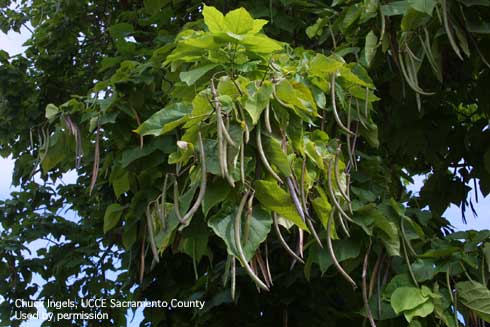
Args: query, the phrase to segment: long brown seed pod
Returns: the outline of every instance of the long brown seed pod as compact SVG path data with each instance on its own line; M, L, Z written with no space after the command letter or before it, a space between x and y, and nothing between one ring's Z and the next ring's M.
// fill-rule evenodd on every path
M236 262L235 257L232 257L231 266L231 296L233 301L235 301L236 287Z
M334 166L334 174L337 187L339 190L341 194L347 202L349 207L349 211L352 212L351 201L348 195L345 190L341 187L340 180L340 176L338 167L339 165L339 158L340 148L339 146L335 155ZM350 186L346 185L347 189Z
M346 133L350 135L354 135L353 132L348 129L342 122L338 114L336 103L335 82L336 76L335 78L336 73L332 73L331 82L331 92L332 108L334 116L335 119L337 123L341 130L345 131Z
M267 170L278 182L282 184L283 182L281 178L276 174L270 165L264 152L261 137L261 129L260 122L259 122L256 128L256 138L257 148L259 152L259 154L263 164Z
M243 196L236 213L235 220L234 233L236 246L241 261L245 269L248 274L256 284L259 287L269 292L269 289L252 270L252 269L248 263L241 244L241 216L248 197L251 192L246 192L244 196Z
M407 69L409 74L416 85L419 85L418 78L418 74L416 70L415 63L415 62L412 56L408 55L408 59L409 63ZM417 106L419 113L421 110L421 101L420 94L416 93L415 92ZM407 46L407 51L410 51L408 45Z
M195 238L192 242L193 245L192 250L192 258L193 268L196 282L199 278L199 276L197 267L196 250L196 243Z
M378 273L377 278L376 285L377 293L376 302L377 300L378 317L381 317L381 311L382 313L381 304L381 289L382 285L381 274L381 269L383 266L385 260L384 256L383 259L381 262Z
M245 113L244 115L243 109L239 103L238 106L239 110L241 118L241 119L245 128L244 129L244 137L245 143L247 143L249 142L250 132L248 126L246 122Z
M345 224L344 220L339 213L337 216L342 229L348 238L349 236L350 238L350 233L346 225Z
M298 241L297 250L300 256L303 257L304 257L304 233L303 229L298 228Z
M268 103L265 109L265 116L264 114L265 124L266 130L270 133L272 133L272 130L270 120L270 103Z
M353 139L351 152L353 156L353 164L354 170L358 171L357 170L357 166L356 153L356 146L358 137L359 123L356 123L356 125L354 133L355 135Z
M327 225L327 247L330 255L332 259L332 261L339 272L344 278L346 280L351 284L354 289L356 289L357 285L353 279L349 276L341 266L338 261L335 255L335 253L332 244L331 236L330 231L331 233L331 228L334 217L334 209L332 209Z
M177 218L183 225L184 221L183 217L180 211L179 196L180 196L179 192L178 183L177 179L175 177L173 191L173 196L174 208Z
M383 38L385 33L386 27L385 17L382 11L382 6L379 6L379 15L381 18L381 29L379 41L377 45L377 47L381 46Z
M242 233L243 235L242 239L246 242L247 242L249 238L250 224L251 218L252 220L253 208L254 192L252 192L247 202L246 220L245 223L244 229Z
M376 327L372 313L369 304L368 300L367 281L367 275L368 261L371 248L371 241L364 257L363 267L362 274L362 292L363 300L366 311L371 327Z
M374 291L374 286L376 282L379 278L378 278L380 274L379 273L381 266L382 262L384 259L384 254L382 249L381 252L376 261L373 269L372 274L370 281L368 294L368 298L370 298L372 295Z
M234 147L237 147L236 143L233 140L228 132L228 130L223 122L223 119L221 119L222 128L223 134L228 144L229 144Z
M439 72L439 68L437 66L436 61L434 57L431 49L429 32L428 31L426 27L424 27L424 34L425 38L423 38L419 33L418 37L423 49L427 56L428 60L432 67L435 72Z
M417 255L416 251L415 251L406 235L404 224L404 218L400 218L400 227L402 235L411 254L416 257Z
M399 52L398 55L399 62L403 77L404 77L407 83L414 92L424 95L433 95L434 93L427 92L421 89L416 82L412 79L411 75L411 71L409 74L409 71L405 63L401 52Z
M97 179L99 170L100 156L100 124L98 121L98 124L96 132L95 148L94 155L94 159L92 172L92 176L89 191L90 196L95 186Z
M288 176L287 178L286 176L286 183L291 197L295 206L296 210L302 219L304 222L305 220L305 214L303 210L302 206L295 189L294 186L293 182L292 177Z
M402 236L401 241L404 254L405 261L407 266L407 268L412 279L412 280L417 287L419 287L418 281L417 280L412 269L408 255L404 238Z
M214 83L213 79L211 79L211 91L216 112L217 124L218 133L218 137L219 139L220 135L225 137L229 144L235 147L237 146L235 142L233 141L226 128L223 121L222 116L222 109Z
M354 159L353 155L351 151L351 139L350 141L351 136L350 135L346 135L346 142L348 157L348 161L346 169L346 171L350 171L353 164ZM347 127L350 131L351 127L351 102L352 98L349 98L348 112ZM358 115L359 117L359 111L358 106L357 106ZM358 103L356 98L357 105L359 104Z
M265 257L266 269L269 280L271 285L273 285L271 273L269 262L269 258L268 249L267 241L265 241Z
M230 255L228 255L225 263L224 270L222 277L222 286L225 287L226 287L227 283L230 276L231 268L231 261L234 257Z
M323 248L323 245L313 224L312 219L308 216L306 219L306 221L307 225L311 232L315 240L320 247Z
M245 185L245 158L244 154L245 142L242 142L241 146L240 147L240 173L242 184Z
M322 249L323 245L319 237L313 224L312 219L309 214L308 210L307 203L305 188L306 163L306 159L304 159L302 163L301 179L300 188L300 194L302 207L306 217L306 222L315 240Z
M300 192L302 204L304 212L308 215L308 211L306 195L305 186L306 165L306 156L302 163L301 179L300 186Z
M201 204L203 199L206 192L207 180L207 172L205 152L200 131L198 133L198 142L201 154L201 181L200 190L197 198L193 205L183 217L180 217L180 211L178 205L178 195L175 190L178 192L177 186L177 182L175 179L174 186L174 201L175 209L177 216L179 220L183 225L187 225L189 223L190 219L195 213L198 209Z
M277 214L273 211L273 221L276 233L280 242L280 243L289 255L290 255L295 259L303 264L305 264L304 263L303 259L296 254L289 246L283 237L281 233L280 228L278 222Z
M449 17L448 13L449 11L447 5L447 1L445 0L441 0L442 12L444 27L450 44L457 56L463 61L464 61L459 48L458 47L456 43L452 32L451 31L449 24Z
M264 278L266 284L269 288L272 284L272 280L269 280L269 275L267 271L266 265L264 259L263 259L261 254L260 247L256 250L255 258L261 273Z
M222 177L226 176L225 175L224 164L226 164L226 158L224 161L223 150L223 130L221 122L220 124L221 118L221 105L218 98L217 97L217 93L214 84L213 80L211 80L211 91L213 98L214 106L216 111L217 129L217 133L218 151L220 171Z
M168 179L169 175L165 173L165 177L162 191L160 203L161 204L157 203L157 205L159 208L161 224L162 224L162 228L165 228L166 223L165 225L166 210L165 205L166 201L166 197L168 185Z
M331 160L328 165L328 171L327 182L329 194L332 199L333 204L334 202L334 207L338 209L339 213L338 218L341 226L343 230L348 237L350 237L350 234L343 220L342 215L340 212L343 212L343 210L340 206L335 197L335 195L332 186L331 177L332 179L331 168ZM344 213L346 216L345 212Z
M297 211L302 219L302 220L306 222L310 231L319 245L323 248L323 246L310 219L307 219L301 203L294 187L293 178L288 176L286 179L289 192L294 204ZM302 238L303 234L301 229L300 232L300 252L302 256Z
M143 280L145 269L145 249L146 231L144 231L141 245L140 258L140 270L139 279L140 285L143 281Z
M152 250L154 261L159 264L159 256L154 237L153 224L153 220L151 214L151 212L149 206L147 206L146 211L147 225L149 238L151 250Z
M368 102L369 98L369 89L367 86L365 89L365 97L364 112L365 118L368 119L368 108L369 100Z
M222 148L223 159L222 157L223 162L224 174L225 178L232 188L236 187L233 179L229 172L228 167L228 162L227 145L227 141L223 139Z

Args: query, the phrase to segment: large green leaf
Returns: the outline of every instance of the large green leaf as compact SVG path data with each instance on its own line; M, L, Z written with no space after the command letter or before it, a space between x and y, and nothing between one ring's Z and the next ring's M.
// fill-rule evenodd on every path
M388 16L401 15L405 14L406 11L409 7L409 1L403 0L401 1L394 1L384 5L381 6L383 15Z
M222 179L218 178L211 182L208 182L208 184L204 198L202 204L202 209L204 216L208 215L209 210L227 198L231 190L229 184L223 183Z
M207 243L208 245L208 239L210 235L210 231L206 223L203 219L193 219L190 225L183 231L182 240L180 246L183 252L188 255L192 258L198 263L203 256L207 254L208 250Z
M310 62L310 69L309 71L311 75L322 76L326 74L334 73L343 66L343 63L332 57L327 57L322 54L317 54Z
M106 233L118 224L119 221L124 208L120 204L116 203L109 205L106 209L104 216L104 220L103 229L104 233Z
M48 104L46 107L45 112L45 116L49 121L53 121L59 112L59 108L53 104Z
M114 192L116 198L119 198L121 194L128 191L130 189L129 172L119 167L116 167L111 173L110 179L109 179L112 184Z
M425 317L432 313L434 310L434 305L432 301L427 301L413 309L405 311L404 315L408 322L412 322L413 317Z
M183 72L182 71L179 75L180 79L184 82L189 86L193 85L193 84L208 72L217 66L216 64L207 64L209 65L200 66L196 68L189 71Z
M391 296L391 304L395 312L398 314L402 312L414 309L428 301L429 299L428 297L423 295L420 289L415 287L400 287L395 290Z
M382 240L389 255L394 256L400 256L400 245L399 230L397 225L386 217L378 210L370 216L374 219L374 225L382 231L376 235Z
M251 35L243 39L242 44L246 46L249 50L258 54L269 54L273 52L278 51L283 49L283 45L281 43L261 34Z
M464 282L460 282L456 284L458 299L465 306L476 313L480 318L490 323L490 290L484 285L480 283L473 281L468 281Z
M202 13L204 18L204 21L210 32L215 33L223 32L224 28L224 15L214 7L212 7L204 5Z
M230 32L236 34L244 34L250 31L254 28L254 20L248 12L243 8L239 8L228 12L224 18L224 27L226 32Z
M258 122L262 113L269 103L270 102L270 98L272 94L272 86L270 82L266 82L261 85L258 89L253 88L253 94L251 94L247 97L245 102L244 107L252 119L254 126Z
M192 111L192 105L188 103L174 103L170 105L152 115L152 116L141 124L135 131L137 133L143 136L150 135L158 136L169 132L180 125L186 122L188 116Z
M177 150L175 143L172 143L173 139L172 137L164 137L152 140L144 145L142 149L140 146L138 146L126 149L122 152L120 162L121 168L125 169L128 165L137 160L145 157L149 155L158 150L162 151L161 152L169 154Z
M75 154L71 149L75 149L75 145L74 138L67 133L64 133L60 131L56 131L53 135L49 137L49 148L45 151L45 155L41 157L41 167L43 172L47 172L60 165L67 162L65 161L68 159L74 158Z
M435 276L437 272L436 267L437 267L434 261L430 260L418 259L411 265L412 270L417 281L421 282L425 281L430 280Z
M407 273L400 273L402 274L395 275L388 283L385 287L382 293L383 298L387 300L389 300L391 297L394 291L402 287L411 287L415 286L412 279L411 278Z
M365 59L368 67L369 65L370 67L371 62L375 56L376 52L378 39L376 35L373 31L370 31L367 35L365 39L365 47L364 51L365 55Z
M247 261L251 260L260 244L265 240L271 228L272 222L272 218L270 214L259 206L255 206L252 211L252 215L248 217L245 213L241 220L242 224L241 229L242 238L241 242ZM236 242L234 230L235 226L235 217L236 211L234 211L228 215L216 215L210 218L208 222L208 226L211 227L215 234L224 240L229 254L239 258L239 254L236 246Z
M414 9L432 16L432 13L435 7L437 2L433 0L409 0L409 5Z
M332 205L331 205L325 192L322 188L318 187L316 188L320 196L312 200L312 202L313 208L315 212L320 219L321 222L325 229L327 228L328 221L330 218L330 214L332 209Z
M361 244L354 240L350 239L334 240L332 243L336 257L339 263L340 262L350 259L359 257L361 250ZM315 261L318 265L322 274L326 272L329 267L333 265L333 261L332 258L327 250L319 247L316 243L312 248L312 252L310 254L314 263Z
M281 188L277 183L273 181L257 180L255 188L255 196L264 207L277 213L287 219L291 221L299 227L307 231L306 223L301 218L294 205L290 194Z

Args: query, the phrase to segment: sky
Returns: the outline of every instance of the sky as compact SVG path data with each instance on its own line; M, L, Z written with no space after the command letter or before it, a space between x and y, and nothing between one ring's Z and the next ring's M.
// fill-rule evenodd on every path
M458 230L465 230L476 229L474 230L490 229L490 197L485 198L480 194L479 199L481 200L474 206L478 214L478 218L474 217L468 208L466 216L467 220L466 226L462 221L462 217L460 208L453 205L445 212L444 216L449 219L453 226ZM23 53L25 49L22 44L29 38L30 34L25 27L22 26L21 33L10 32L9 34L0 33L0 49L8 52L11 56ZM11 185L11 180L13 168L13 161L9 158L4 158L0 157L0 200L7 199L11 191L15 190ZM419 176L414 179L415 183L409 187L414 193L419 191L423 184L424 176ZM36 327L41 325L42 321L29 321L21 325L25 327ZM76 173L71 173L63 177L66 184L76 180ZM142 318L141 310L137 310L139 311L131 325L138 325Z

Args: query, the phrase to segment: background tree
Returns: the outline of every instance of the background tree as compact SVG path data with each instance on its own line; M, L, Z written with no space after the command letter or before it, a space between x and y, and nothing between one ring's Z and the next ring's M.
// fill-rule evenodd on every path
M121 299L205 299L208 303L203 311L145 309L145 320L153 325L275 325L282 316L282 325L357 325L367 320L371 325L456 326L456 312L463 314L466 324L476 326L490 317L490 292L487 288L490 257L489 231L453 233L449 222L441 216L450 203L473 208L468 192L490 193L489 102L488 38L490 13L488 1L288 1L214 1L207 6L195 1L37 1L1 2L0 26L5 33L28 23L34 28L25 56L11 57L0 50L0 152L15 159L14 184L21 188L1 205L0 275L8 282L0 284L2 322L12 326L13 299L32 297L39 289L30 282L35 272L47 280L38 298L114 297ZM124 325L126 308L95 308L110 313L112 321L89 322L96 325ZM24 257L27 242L48 238L52 245L31 257ZM417 174L429 175L419 195L407 193L406 184ZM77 184L54 184L63 174L74 168L78 174ZM77 213L77 223L62 216L67 207ZM116 280L106 277L108 271L120 271ZM40 175L44 183L35 182L34 175ZM66 326L83 324L65 321Z

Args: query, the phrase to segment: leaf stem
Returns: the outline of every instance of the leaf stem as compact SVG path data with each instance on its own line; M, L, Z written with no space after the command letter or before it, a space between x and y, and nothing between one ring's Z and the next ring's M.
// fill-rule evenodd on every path
M371 310L369 304L368 298L367 283L367 272L369 256L371 249L372 244L370 239L368 248L364 257L363 267L362 274L362 295L368 319L371 325L371 327L376 327Z

